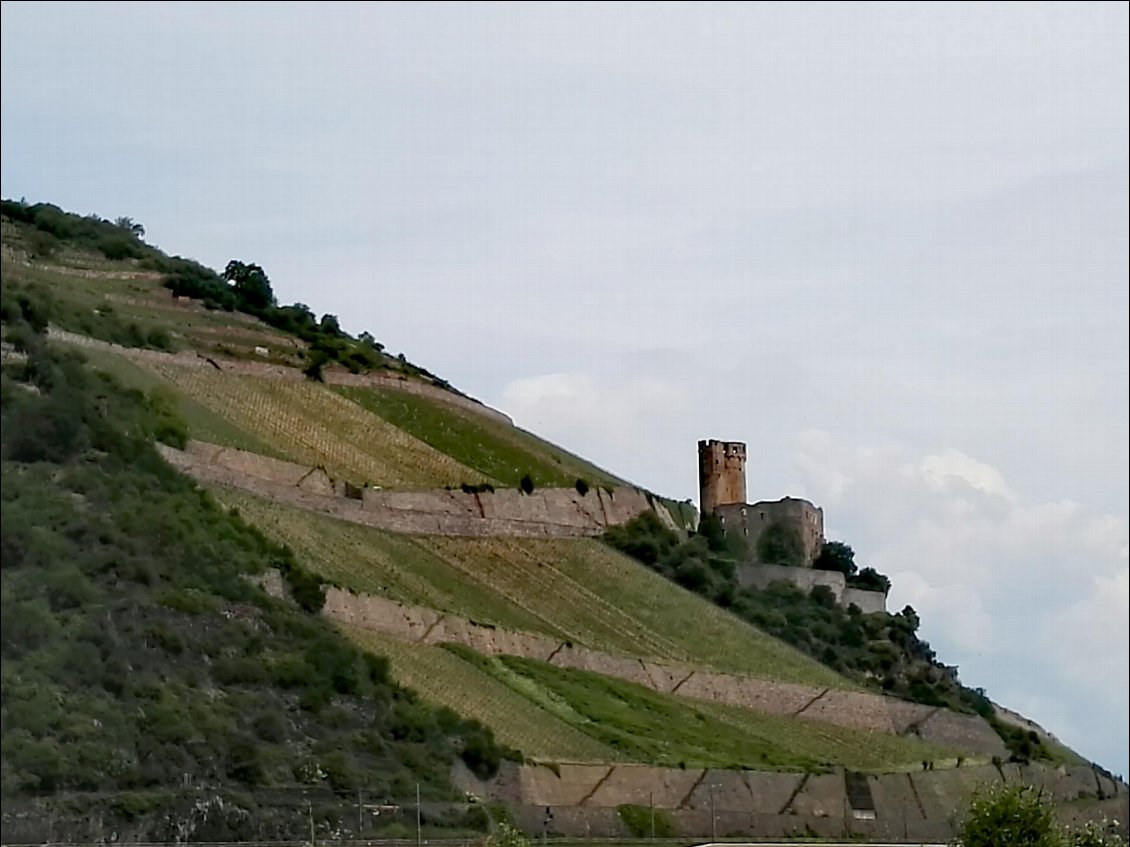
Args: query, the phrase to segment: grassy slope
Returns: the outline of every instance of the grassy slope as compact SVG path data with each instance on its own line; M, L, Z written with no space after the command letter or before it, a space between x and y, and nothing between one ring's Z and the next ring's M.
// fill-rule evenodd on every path
M955 759L957 753L916 740L825 725L790 717L772 716L737 707L696 702L655 692L642 686L586 671L558 667L529 658L481 656L466 648L447 647L482 672L538 704L564 722L579 729L618 752L627 761L676 766L754 767L759 769L800 770L821 769L839 765L865 770L887 771L917 766L924 760Z
M572 487L578 479L584 479L591 485L617 485L621 481L587 462L518 428L483 417L466 414L432 399L393 390L338 387L336 391L389 422L486 476L515 487L527 473L538 487Z
M619 756L609 747L559 718L448 650L438 647L408 645L362 629L342 626L341 631L365 650L384 656L390 661L391 673L397 682L414 690L430 702L453 709L468 718L473 718L494 729L500 742L520 750L527 756L545 760L580 762L608 762L618 760Z
M363 649L389 657L395 681L419 692L426 700L458 711L493 728L499 740L542 762L626 762L672 766L742 767L783 770L818 770L840 765L866 771L888 771L920 767L922 760L943 761L956 758L957 753L918 740L841 728L788 717L767 715L735 707L689 701L589 672L560 668L533 660L510 657L485 657L464 648L406 645L356 627L342 626L341 630Z
M405 603L423 605L513 629L536 632L605 650L835 688L855 687L831 670L596 541L588 540L481 539L398 535L275 504L241 493L222 491L222 500L238 505L242 513L268 535L291 546L311 568L352 591L380 594Z
M47 797L59 792L101 792L148 791L147 808L162 809L182 790L297 789L327 781L339 790L366 789L403 798L421 781L432 797L454 796L447 778L452 760L490 737L451 715L426 707L388 681L384 662L363 655L319 616L266 596L248 577L272 567L297 567L292 559L161 461L150 441L157 433L177 444L183 436L175 420L145 397L93 376L88 365L37 344L26 364L5 365L2 383L3 605L3 797Z

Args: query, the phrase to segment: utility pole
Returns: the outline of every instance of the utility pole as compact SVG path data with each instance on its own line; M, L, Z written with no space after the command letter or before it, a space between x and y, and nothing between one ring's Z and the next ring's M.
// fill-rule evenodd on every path
M315 841L315 834L314 823L312 815L312 803L308 800L308 818L310 834L310 843L311 847L314 847Z
M421 847L422 842L422 838L421 834L422 826L420 795L420 785L417 781L416 788L416 847Z
M651 838L655 839L655 814L653 792L649 792L650 829L651 833Z
M716 842L717 838L716 831L716 821L714 795L714 785L712 781L709 785L710 810L711 816L711 838L712 842Z
M360 839L363 829L363 815L362 794L362 790L359 786L357 793L357 831L358 839Z

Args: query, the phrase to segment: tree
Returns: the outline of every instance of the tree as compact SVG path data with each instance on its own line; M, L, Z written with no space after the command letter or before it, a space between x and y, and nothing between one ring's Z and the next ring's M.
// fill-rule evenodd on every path
M143 238L145 234L145 229L143 225L129 217L123 216L116 219L114 223L115 226L139 238Z
M778 565L800 567L804 565L804 547L803 540L798 529L790 523L778 521L769 525L761 534L757 541L756 551L758 560L761 564Z
M958 840L965 847L1062 847L1063 842L1056 824L1054 808L1050 800L1029 786L1013 784L996 786L975 795L960 826Z
M819 554L813 564L814 569L839 572L850 577L856 573L857 567L854 561L854 552L851 546L845 543L836 541L828 541L823 544Z
M720 519L717 515L707 513L703 515L700 519L696 534L706 540L709 551L718 552L726 549L725 529Z
M255 264L247 264L233 259L226 265L223 277L232 287L239 301L241 310L248 311L257 311L265 309L275 304L274 294L268 278L263 269Z

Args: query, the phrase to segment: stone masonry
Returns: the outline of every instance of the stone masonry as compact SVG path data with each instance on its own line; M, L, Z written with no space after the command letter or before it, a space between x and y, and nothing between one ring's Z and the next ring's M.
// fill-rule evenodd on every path
M608 527L626 522L644 511L653 511L671 530L677 527L667 508L641 490L626 485L608 491L596 486L583 495L575 489L545 488L526 494L516 489L501 489L495 492L468 493L458 490L390 491L363 488L331 479L324 469L273 459L246 451L191 440L183 451L163 446L158 447L169 462L199 481L238 488L282 503L385 530L407 533L470 536L558 537L587 537L599 535Z
M900 773L858 775L870 791L873 809L854 809L847 787L850 775L838 770L819 774L690 768L668 768L640 765L523 764L505 763L498 776L488 783L477 779L461 766L455 767L454 782L467 793L504 802L514 809L518 822L530 832L573 837L626 837L631 835L615 810L622 804L659 808L683 838L705 839L711 836L753 836L767 838L813 837L852 840L862 838L887 842L946 843L953 838L959 814L975 791L987 785L1022 782L1039 786L1058 803L1078 803L1097 817L1107 816L1125 820L1128 796L1125 784L1108 779L1087 766L1055 767L1043 764L994 766L989 764ZM1063 809L1064 818L1077 817L1072 809Z

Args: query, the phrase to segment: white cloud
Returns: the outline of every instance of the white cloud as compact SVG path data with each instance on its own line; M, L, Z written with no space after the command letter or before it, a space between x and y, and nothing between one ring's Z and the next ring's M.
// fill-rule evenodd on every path
M983 687L1007 706L1032 703L1032 717L1089 755L1117 767L1109 746L1126 723L1130 576L1127 563L1127 522L1119 516L1093 513L1074 501L1030 502L994 466L951 447L916 457L905 447L862 448L845 445L825 433L806 433L797 439L796 464L817 492L835 488L837 504L825 512L830 535L852 544L862 565L872 565L892 576L891 608L913 605L923 618L923 632L945 662L961 665L966 683ZM1069 723L1055 722L1061 715L1072 715Z
M975 490L999 496L1010 502L1015 502L1016 496L1006 483L998 470L987 464L976 460L957 450L951 448L939 454L930 454L914 465L904 467L905 472L922 480L934 491L950 491L955 485L962 484Z

